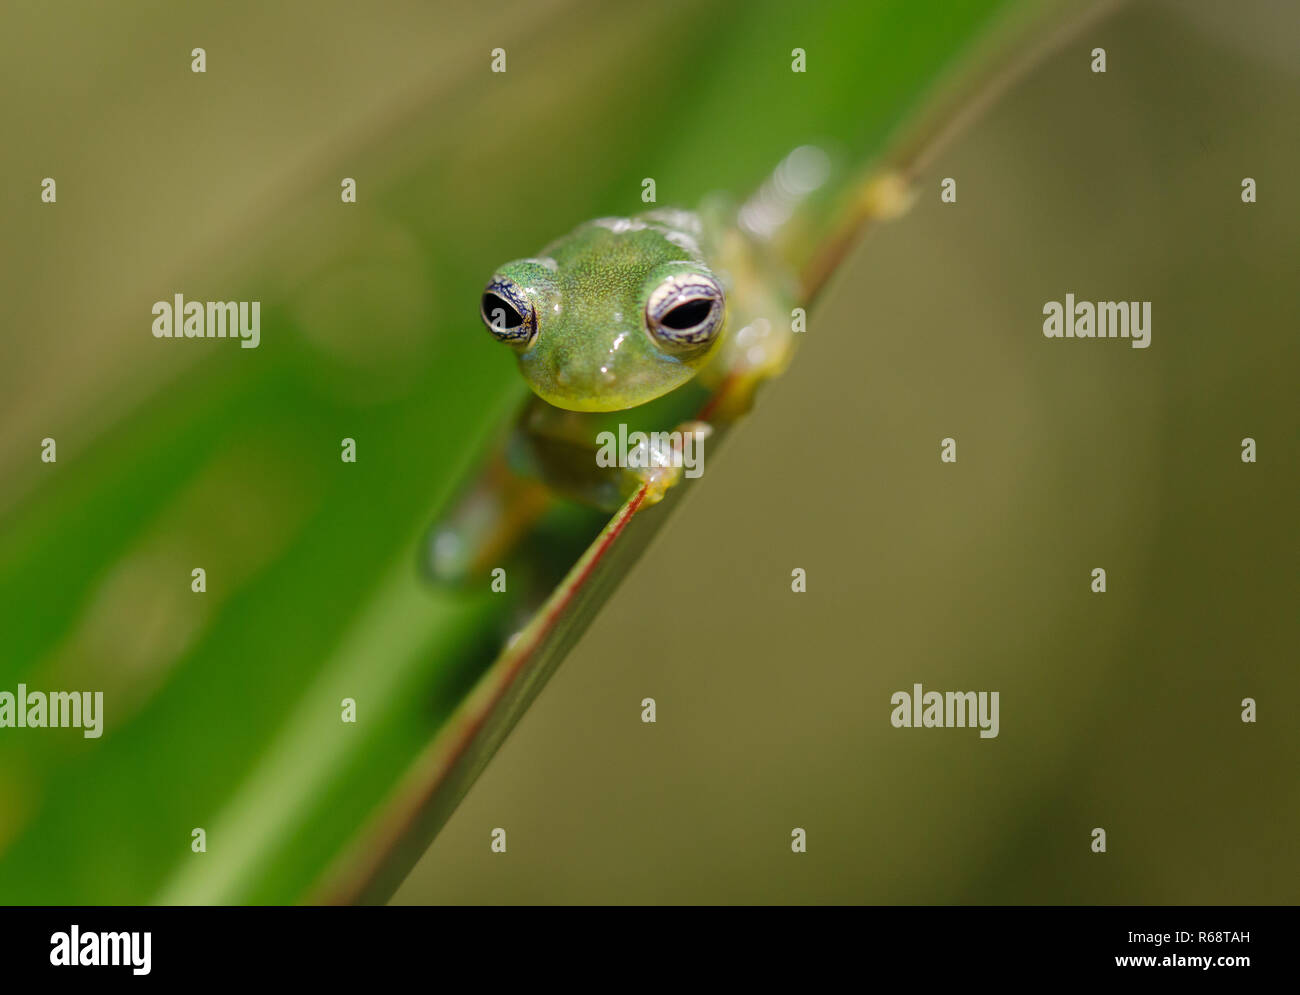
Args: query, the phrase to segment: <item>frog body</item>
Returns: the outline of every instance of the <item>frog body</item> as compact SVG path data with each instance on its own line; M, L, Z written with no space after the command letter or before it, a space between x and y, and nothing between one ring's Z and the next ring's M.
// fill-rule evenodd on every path
M663 451L653 454L652 465L611 465L597 458L602 439L632 430L680 439L685 431L701 441L713 431L710 422L694 420L706 409L711 422L730 420L747 409L757 384L783 370L794 344L790 310L795 284L768 243L740 229L733 205L714 198L697 212L663 207L630 217L603 217L582 224L533 255L503 264L488 278L480 299L480 317L489 334L513 354L521 375L534 394L519 416L502 453L433 533L429 547L433 575L458 580L483 572L545 506L540 490L610 512L639 490L644 506L657 502L682 477Z

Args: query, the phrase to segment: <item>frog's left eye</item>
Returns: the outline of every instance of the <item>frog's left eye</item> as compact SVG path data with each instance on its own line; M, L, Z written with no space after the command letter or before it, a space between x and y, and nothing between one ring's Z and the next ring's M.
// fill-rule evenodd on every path
M491 334L499 340L510 344L525 345L533 339L537 328L536 311L520 287L512 281L495 276L486 287L482 296L480 308L481 318Z
M675 351L699 349L712 343L721 329L725 310L725 297L721 286L711 277L701 274L679 274L668 278L653 291L648 300L646 310L647 328L657 343Z

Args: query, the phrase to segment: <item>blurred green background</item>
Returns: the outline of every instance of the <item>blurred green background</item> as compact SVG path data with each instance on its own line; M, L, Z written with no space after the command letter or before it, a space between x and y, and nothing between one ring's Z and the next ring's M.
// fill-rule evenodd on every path
M1278 902L1296 899L1297 733L1286 708L1296 693L1296 205L1287 167L1296 162L1300 32L1286 4L1252 2L1229 15L1200 3L1133 5L1050 59L920 178L914 211L872 235L835 279L787 376L770 387L487 771L395 900L413 902ZM104 739L0 730L0 901L293 900L368 813L441 717L440 648L483 638L482 606L471 597L431 618L388 578L519 394L511 362L477 328L476 294L486 273L592 215L637 210L641 176L655 176L661 201L690 204L714 188L745 193L792 143L825 137L874 152L995 4L553 3L221 4L17 5L5 10L0 55L5 293L0 304L0 600L5 638L0 687L103 688L111 709ZM190 299L263 299L262 347L158 341L147 334L150 305L181 291ZM893 730L888 696L913 684L1001 691L1001 736ZM1082 298L1153 300L1153 346L1044 340L1040 307L1071 290ZM296 717L356 692L372 718L348 740ZM215 880L181 889L193 825L228 825L205 856ZM787 52L799 44L812 54L805 89L790 87ZM293 765L302 741L333 762L329 778ZM357 178L359 204L338 204L340 177ZM959 463L940 465L938 439L957 437ZM938 203L941 176L958 178L958 204ZM1241 176L1258 179L1260 204L1240 203ZM342 437L359 439L358 464L338 463ZM1261 702L1257 726L1238 721L1245 695ZM208 594L189 592L191 566L209 570ZM58 179L58 204L38 202L42 176ZM809 853L789 853L791 827L808 829ZM486 72L493 47L507 47L509 72ZM42 437L58 439L59 464L39 463ZM1108 73L1087 71L1093 46L1108 48ZM1260 463L1239 462L1244 435L1259 440ZM792 567L808 569L808 594L789 593ZM189 73L191 47L207 48L208 73ZM1093 826L1108 829L1109 853L1088 851ZM237 835L239 885L221 878ZM1087 591L1096 565L1110 574L1106 596ZM655 726L638 719L645 695L660 704ZM496 826L510 833L505 856L487 847ZM771 52L780 76L755 68Z

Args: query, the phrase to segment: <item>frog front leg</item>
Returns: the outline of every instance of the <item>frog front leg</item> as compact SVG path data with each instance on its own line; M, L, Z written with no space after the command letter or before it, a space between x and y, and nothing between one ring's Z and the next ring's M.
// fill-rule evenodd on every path
M512 465L520 472L544 481L555 493L611 513L638 491L645 489L644 505L655 504L685 476L699 476L704 444L712 428L702 421L683 422L670 431L644 430L630 427L627 422L608 415L568 411L537 400L530 404L511 443Z
M605 415L564 410L533 397L525 406L505 442L450 511L430 531L426 553L429 572L439 582L459 584L485 576L492 567L504 561L556 499L568 499L608 513L617 510L631 496L644 489L643 506L655 505L681 479L702 473L703 447L712 427L702 421L687 421L671 431L638 431Z

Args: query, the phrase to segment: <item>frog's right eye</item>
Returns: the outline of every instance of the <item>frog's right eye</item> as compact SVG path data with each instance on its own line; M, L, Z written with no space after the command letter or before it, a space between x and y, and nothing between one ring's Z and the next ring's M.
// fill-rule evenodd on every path
M495 276L486 287L481 299L480 313L483 321L491 334L500 341L516 345L527 345L535 337L537 326L536 311L520 287L512 281Z

